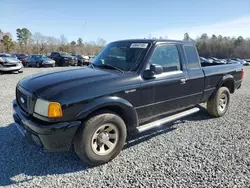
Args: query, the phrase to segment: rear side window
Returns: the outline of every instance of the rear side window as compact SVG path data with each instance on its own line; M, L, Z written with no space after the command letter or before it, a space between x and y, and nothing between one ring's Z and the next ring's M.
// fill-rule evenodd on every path
M187 58L188 68L191 69L198 69L200 68L198 56L197 52L195 47L190 45L191 46L184 46L184 48Z

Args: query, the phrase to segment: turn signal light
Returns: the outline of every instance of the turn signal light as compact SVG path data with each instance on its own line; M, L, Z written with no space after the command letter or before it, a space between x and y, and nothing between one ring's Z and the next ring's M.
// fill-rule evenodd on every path
M53 118L62 117L63 116L62 111L62 109L60 103L55 102L51 102L49 103L48 112L48 116L49 118Z
M245 78L244 77L244 69L242 69L241 75L241 79Z

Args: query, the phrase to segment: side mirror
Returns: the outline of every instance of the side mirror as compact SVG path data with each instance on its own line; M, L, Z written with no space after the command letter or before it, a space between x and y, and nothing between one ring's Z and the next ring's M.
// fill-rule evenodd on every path
M150 67L150 71L155 75L157 75L163 73L163 69L161 65L155 64L151 64Z
M151 78L155 76L153 75L157 75L163 73L163 69L161 65L156 64L152 64L151 63L150 68L149 70L145 70L144 73L144 77L147 78Z

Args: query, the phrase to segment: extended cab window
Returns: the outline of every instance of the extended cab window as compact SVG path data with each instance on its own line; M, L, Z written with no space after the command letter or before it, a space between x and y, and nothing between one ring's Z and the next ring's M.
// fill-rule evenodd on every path
M195 47L191 45L189 46L184 46L184 49L187 57L188 67L190 69L199 69L200 67L198 55Z
M178 50L176 45L173 45L170 44L166 45L161 45L156 47L149 61L151 65L152 64L157 64L162 66L163 68L163 72L177 71L181 70L181 65Z

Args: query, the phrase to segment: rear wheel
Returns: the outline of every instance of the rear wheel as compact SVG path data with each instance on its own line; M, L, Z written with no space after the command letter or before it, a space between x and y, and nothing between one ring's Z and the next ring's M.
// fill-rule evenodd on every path
M223 116L226 112L228 108L230 99L230 93L227 87L223 87L219 88L216 94L212 97L211 97L207 103L207 110L209 114L215 117L219 117Z
M101 112L92 117L81 126L78 131L74 140L74 147L75 151L81 160L91 165L97 165L105 163L111 160L119 154L125 143L126 137L127 135L126 126L122 118L115 114L111 112Z

